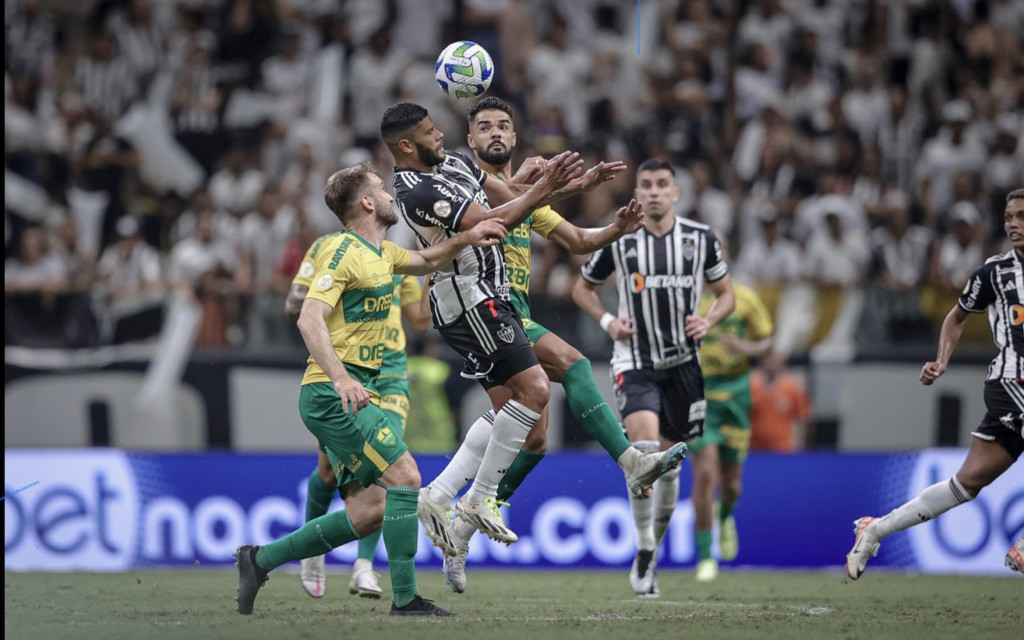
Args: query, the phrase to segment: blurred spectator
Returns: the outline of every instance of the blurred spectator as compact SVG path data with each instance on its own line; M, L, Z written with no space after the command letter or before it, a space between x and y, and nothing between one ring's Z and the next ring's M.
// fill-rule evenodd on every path
M59 52L63 45L64 35L53 13L41 7L41 0L12 0L6 3L9 12L12 5L16 5L13 14L5 25L5 49L4 53L5 71L10 74L26 75L48 85L54 81L53 74Z
M219 73L211 66L210 51L213 46L212 36L198 38L192 43L182 66L175 79L170 100L170 110L175 138L203 168L207 176L213 174L226 142L226 136L222 121L224 101L224 93L219 85Z
M209 192L215 206L240 220L242 216L252 210L265 187L266 179L262 171L255 167L251 152L238 145L229 150L224 159L223 167L212 176L208 184Z
M103 252L97 266L97 279L94 296L101 304L100 322L101 340L115 344L154 337L159 331L162 322L165 290L160 257L155 249L143 242L139 234L139 223L134 217L124 217L116 223L117 241Z
M812 233L806 248L803 263L806 275L815 288L817 323L811 337L811 345L825 341L846 344L851 341L854 321L859 317L861 299L860 288L870 257L866 236L859 229L849 227L839 212L826 208L824 224Z
M981 140L967 130L971 115L971 108L966 102L958 100L946 103L942 109L944 125L935 136L924 143L915 172L917 196L925 212L925 220L932 221L953 202L952 185L954 175L960 171L980 172L984 167L985 155Z
M316 234L322 234L338 230L339 224L337 218L325 204L323 192L328 176L328 170L323 168L311 142L304 142L299 143L295 160L282 177L280 190L284 201L303 212L306 221L313 229Z
M171 252L168 265L168 279L171 286L194 298L200 306L202 316L195 342L196 348L215 348L228 346L228 330L238 304L234 297L234 275L237 265L237 254L233 246L223 240L218 239L215 232L216 219L213 211L205 210L195 215L195 235L176 244Z
M60 295L68 290L68 275L59 257L49 250L45 233L40 226L25 226L20 235L16 256L5 260L5 344L42 347L62 346L64 340L61 316Z
M760 223L761 231L760 235L744 244L735 266L736 279L752 287L764 303L771 316L775 319L783 289L800 277L800 248L794 243L782 237L778 214L773 208L765 207L756 214Z
M566 96L579 96L584 93L591 66L591 58L585 50L570 45L568 24L558 11L552 11L550 24L541 42L531 54L526 70L528 79L534 89L534 103L531 108L541 112L559 109L566 132L573 137L581 137L587 131L587 117L582 100L566 100Z
M772 350L761 359L760 367L751 374L751 436L750 449L788 453L808 447L812 442L811 424L812 408L810 399L803 381L795 375L786 370L785 358L780 352Z
M909 204L903 193L893 189L885 195L881 209L884 225L873 230L871 236L873 259L873 278L867 292L864 319L861 324L865 343L873 345L912 340L914 336L930 330L921 312L920 288L926 279L934 234L928 228L911 224Z
M132 68L133 74L139 84L140 93L145 93L160 71L166 67L167 46L165 32L156 22L152 0L130 0L124 11L116 11L109 17L108 26L116 41L117 48Z
M95 112L105 119L116 120L122 116L136 99L140 97L141 91L134 69L130 61L117 52L114 36L105 30L92 35L87 55L77 59L75 69L75 89L82 98L86 108Z
M412 61L402 48L393 44L391 26L386 24L374 32L367 47L358 49L351 60L349 94L351 103L350 120L354 145L367 149L373 149L378 142L381 115L387 107L396 102L395 97L403 72Z
M734 226L734 213L732 200L727 194L715 187L712 183L711 171L708 163L702 160L696 160L690 164L688 174L691 180L692 188L692 196L687 203L689 210L685 216L712 227L727 236L731 236Z
M293 335L291 323L281 311L283 297L287 292L291 277L283 278L276 268L280 257L292 234L296 223L296 213L293 207L283 203L277 187L267 186L260 196L255 210L245 216L240 227L239 260L236 281L239 292L250 297L245 313L248 321L247 344L252 347L263 347L283 343Z
M261 70L263 89L278 101L278 122L287 122L300 116L305 112L310 89L311 71L310 61L300 52L299 34L293 30L287 30L278 35L276 52L262 63Z

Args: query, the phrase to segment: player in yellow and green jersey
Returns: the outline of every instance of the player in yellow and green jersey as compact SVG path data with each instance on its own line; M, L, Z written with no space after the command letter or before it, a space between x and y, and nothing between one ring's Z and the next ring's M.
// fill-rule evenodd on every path
M713 581L718 576L718 564L711 553L715 488L719 486L719 554L722 560L731 561L738 555L738 537L733 513L741 492L741 475L751 438L750 412L751 408L750 383L751 359L765 354L772 347L773 321L765 305L751 288L733 283L736 304L734 311L710 329L700 348L701 366L704 378L707 407L703 435L689 443L694 477L691 497L695 513L697 558L696 579L701 582ZM705 292L701 297L700 312L705 314L714 297ZM717 233L724 259L728 260L727 247L721 235Z
M405 331L402 322L403 317L419 330L425 330L429 324L429 307L423 304L422 290L416 276L393 274L394 291L384 341L385 352L377 385L382 409L389 417L403 439L409 403L408 379L406 373ZM325 453L318 449L318 465L307 481L305 521L309 522L325 514L329 508L335 489L340 486L344 489L354 479L347 473L340 484ZM382 596L377 574L373 570L373 559L381 534L377 532L360 539L356 561L353 565L349 588L351 594L376 599ZM285 303L286 315L297 317L313 280L316 259L324 243L341 235L341 231L318 237L308 249L294 278ZM313 598L323 597L326 589L325 555L302 559L299 577L304 590Z
M647 491L653 481L679 464L685 453L685 446L681 445L663 453L645 454L630 445L612 411L601 395L594 379L590 361L576 349L533 319L529 303L529 286L531 267L530 235L535 231L575 254L586 254L606 246L642 227L643 215L636 202L617 211L613 225L598 229L582 229L567 221L550 207L537 208L505 238L505 264L512 302L536 354L551 380L562 384L572 413L622 468L635 492ZM477 163L490 177L513 184L523 182L536 165L528 160L517 176L512 176L510 161L516 142L510 104L496 97L487 97L471 106L468 114L470 129L468 142ZM474 423L467 434L465 441L446 468L429 486L429 499L434 503L447 506L475 473L487 442L493 414L489 412ZM500 482L497 495L498 503L505 503L546 452L547 408L530 432L525 443ZM457 519L453 525L457 554L445 560L446 581L455 592L462 593L466 587L465 561L474 528ZM490 394L497 386L483 381Z
M237 611L251 615L255 599L271 570L287 562L317 556L381 529L387 551L392 587L392 615L452 615L418 594L414 562L418 539L417 511L420 481L419 470L400 435L380 406L377 384L384 357L384 341L394 293L393 273L427 274L446 264L468 246L492 246L504 240L507 231L499 221L486 220L469 230L419 252L406 251L383 239L386 229L397 222L392 199L369 164L361 164L332 174L325 188L325 201L347 230L323 241L316 254L310 287L302 306L297 324L310 354L300 390L299 408L305 427L316 437L338 478L354 478L345 488L346 509L321 516L281 539L263 546L241 545L236 552L238 570Z

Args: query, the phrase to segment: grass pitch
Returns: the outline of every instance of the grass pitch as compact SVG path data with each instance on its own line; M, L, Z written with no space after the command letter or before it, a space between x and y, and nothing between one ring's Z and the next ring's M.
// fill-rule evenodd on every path
M600 638L606 640L773 638L801 638L969 640L1019 638L1024 625L1024 581L1018 574L1001 577L919 576L870 571L858 582L848 582L838 571L820 572L723 571L718 580L709 585L695 583L691 571L666 571L659 574L660 600L638 600L629 592L626 571L470 571L467 594L451 594L437 570L419 572L418 579L422 595L459 614L459 618L435 619L390 618L387 579L384 575L385 599L374 601L348 595L348 574L329 573L326 598L315 600L303 593L296 574L276 570L257 598L254 616L244 617L234 612L235 572L199 569L106 574L5 573L5 637L19 639L242 639L323 638L363 640L560 639Z

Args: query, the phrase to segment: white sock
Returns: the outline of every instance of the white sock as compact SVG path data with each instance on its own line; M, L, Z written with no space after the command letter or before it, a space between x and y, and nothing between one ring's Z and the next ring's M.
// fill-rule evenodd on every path
M879 540L897 532L932 519L957 506L973 499L955 477L939 482L925 489L915 498L895 509L875 522L872 529Z
M492 425L495 419L495 413L491 409L475 421L468 431L464 440L446 467L429 485L429 496L432 502L442 505L448 506L463 488L477 475L483 456L492 433Z
M622 453L616 461L625 474L629 475L633 472L637 464L641 458L642 454L635 446L631 446Z
M656 539L653 526L654 508L654 500L647 498L638 498L629 493L629 501L636 528L637 549L650 550L655 549ZM660 443L656 441L639 441L632 444L639 453L653 452L660 450Z
M657 480L654 485L652 502L654 503L653 512L653 528L656 544L660 544L669 525L678 501L680 486L679 478L680 468L677 467Z
M492 434L480 463L479 470L467 495L467 502L478 503L483 501L485 497L495 498L500 481L522 447L530 430L540 418L540 414L536 413L513 400L509 400L497 414L492 427Z

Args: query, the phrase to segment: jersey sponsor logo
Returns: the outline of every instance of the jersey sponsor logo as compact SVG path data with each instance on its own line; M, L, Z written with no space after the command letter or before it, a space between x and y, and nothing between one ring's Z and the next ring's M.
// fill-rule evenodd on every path
M515 336L512 326L505 324L503 324L497 332L497 336L502 340L507 343L511 344L514 340Z
M644 275L638 273L630 274L630 280L633 293L639 293L647 289L689 288L694 286L694 279L692 275L667 274Z
M1011 320L1012 324L1016 326L1024 324L1024 306L1019 304L1015 304L1011 306L1011 313L1012 315Z
M388 295L376 297L368 297L363 300L363 310L367 313L390 310L392 305L393 295L389 293Z
M432 209L435 215L439 218L446 218L451 215L452 208L450 203L445 200L439 200L433 203Z
M317 281L317 285L319 289L325 290L329 290L333 286L334 282L333 276L328 273L324 273Z
M385 346L382 344L377 344L375 345L360 345L358 352L359 361L371 363L378 362L383 359Z
M315 268L312 262L306 262L302 263L299 270L299 275L305 278L312 278L315 272Z

